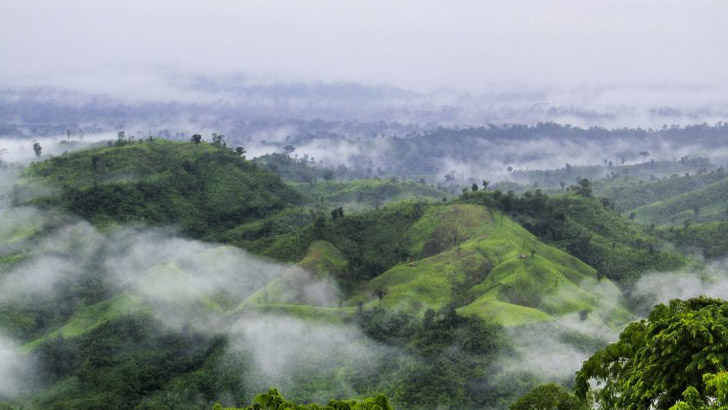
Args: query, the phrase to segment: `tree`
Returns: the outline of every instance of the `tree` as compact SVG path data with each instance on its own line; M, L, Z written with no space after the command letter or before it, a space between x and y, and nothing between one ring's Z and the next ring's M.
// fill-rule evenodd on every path
M478 189L478 185L475 183L473 183L471 187L471 191L473 192L477 192L479 188Z
M319 214L315 217L313 224L314 236L317 239L323 239L323 235L325 228L326 224L326 220L324 216L325 215Z
M42 148L39 142L35 142L33 145L33 149L35 153L36 157L41 158Z
M537 386L510 406L510 410L587 410L589 407L586 401L580 400L560 386L553 384L548 384Z
M728 357L725 353L728 348L728 301L700 297L687 300L673 300L667 305L657 305L647 319L630 324L620 335L619 340L599 351L586 361L576 375L576 393L581 399L586 398L592 379L602 383L595 393L595 398L600 408L617 408L629 410L667 410L683 401L685 392L691 401L714 402L716 397L711 395L711 385L707 382L712 374L718 374L728 368ZM684 404L677 409L686 409Z
M213 144L218 145L220 145L224 147L226 146L226 144L224 140L225 136L221 134L214 133L212 134L213 138Z
M584 178L578 181L578 185L572 186L572 189L579 195L583 197L588 198L592 197L592 190L591 183L588 179Z
M647 157L651 156L650 155L648 151L643 151L639 152L639 155L643 157L643 162L646 161Z
M703 379L706 389L707 397L701 396L699 391L692 386L687 388L683 393L683 399L670 408L670 410L718 410L725 409L728 404L728 372L720 372L716 374L704 374Z
M239 156L244 157L244 156L246 152L245 148L243 146L239 146L235 148L235 151Z
M388 292L386 287L379 287L374 292L377 297L379 301L379 309L382 310L382 301Z
M193 143L198 144L202 141L202 136L199 134L193 134L191 138L191 142L195 142Z
M482 181L483 191L487 191L488 185L489 185L489 181L485 180Z

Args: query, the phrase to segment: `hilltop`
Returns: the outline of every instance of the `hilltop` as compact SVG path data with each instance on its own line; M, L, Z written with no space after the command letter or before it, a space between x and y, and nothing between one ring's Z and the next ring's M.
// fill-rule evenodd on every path
M297 192L284 184L278 176L265 171L219 144L175 142L161 139L139 141L69 153L32 164L23 175L29 183L46 185L51 193L34 198L30 203L40 205L58 205L100 226L118 223L139 222L155 225L175 225L185 233L197 238L212 237L242 224L267 218L294 206L303 199Z

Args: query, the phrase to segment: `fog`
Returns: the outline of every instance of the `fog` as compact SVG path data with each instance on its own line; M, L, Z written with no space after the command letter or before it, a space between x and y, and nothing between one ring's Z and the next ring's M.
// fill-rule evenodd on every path
M32 379L32 362L21 350L20 345L16 342L0 333L0 400L4 397L12 397L22 392L30 386L29 384Z
M63 4L47 0L36 1L7 0L0 21L0 88L14 91L10 102L21 100L28 87L54 87L59 107L78 106L78 101L94 101L93 111L104 107L109 100L135 105L150 102L192 105L202 110L185 109L197 127L201 127L199 111L214 117L213 126L219 127L237 119L329 119L447 125L472 125L553 121L577 125L642 126L723 121L728 113L728 62L721 41L728 33L722 18L728 7L722 0L684 1L624 1L528 0L515 2L502 0L442 2L409 0L396 2L319 0L303 3L288 1L156 1L152 4L139 0L97 2L86 0ZM130 109L123 109L115 119L129 121ZM109 117L88 115L90 125ZM167 116L158 116L155 123L171 119ZM185 122L179 114L173 121Z
M336 306L338 291L328 283L302 273L297 267L259 258L242 250L183 238L172 229L151 228L137 225L118 227L102 232L88 223L68 215L50 214L29 206L14 207L7 201L0 201L0 235L6 239L0 256L21 248L32 250L32 256L0 276L0 303L21 304L59 297L64 287L73 284L95 269L101 268L106 286L130 297L135 305L124 307L127 312L148 311L169 333L191 328L206 334L224 334L231 341L229 354L249 357L255 370L246 382L251 391L261 391L271 385L294 390L306 374L333 375L341 368L355 368L363 374L374 372L382 361L401 360L404 365L412 356L369 339L354 325L323 320L311 322L282 314L264 313L251 307L255 302L243 303L249 296L274 279L297 274L307 282L302 287L305 298ZM624 323L607 323L605 316L623 301L614 287L595 284L589 289L600 297L600 309L584 319L575 314L560 317L553 321L530 327L506 329L515 355L501 358L492 376L502 383L528 374L540 380L569 384L582 362L601 346L616 339ZM646 274L634 287L633 296L642 303L638 311L645 316L656 303L663 303L673 298L686 298L704 295L724 298L728 293L728 271L726 261L713 261L704 270L696 267L679 272ZM0 333L0 397L14 397L33 387L31 374L42 364L34 362L34 356L23 349L22 342ZM17 171L3 170L0 197L7 199ZM310 391L312 400L326 400L331 391ZM50 230L39 237L21 235L26 229L39 230L43 228ZM337 391L356 394L355 388L342 382Z
M15 207L7 201L0 203L0 233L3 239L0 257L19 251L28 252L30 256L0 274L0 304L7 306L43 306L46 301L54 301L69 310L82 308L77 299L65 300L69 288L101 279L105 287L128 300L119 313L147 312L155 318L163 332L179 332L192 330L209 335L226 335L230 341L230 354L250 356L258 374L249 387L260 392L273 385L292 388L294 380L299 382L305 371L332 372L347 363L366 371L387 349L366 338L355 325L305 320L243 308L245 299L278 277L294 277L304 294L302 299L333 306L338 299L338 290L329 283L306 273L300 268L263 259L238 248L207 243L183 238L173 230L132 225L100 231L89 223L69 215L59 215L28 206ZM0 398L13 397L28 391L40 366L31 350L23 349L21 342L0 333ZM0 198L7 198L16 174L14 171L0 170L2 185ZM313 393L319 401L329 400L329 392ZM291 296L288 303L297 303Z
M649 312L655 304L668 302L672 299L686 299L699 296L704 296L722 299L728 299L728 259L710 260L704 268L689 268L676 272L645 274L634 287L634 294L641 302L639 307L642 312Z
M238 2L229 0L172 2L114 1L100 3L87 0L62 5L51 1L30 2L13 0L6 2L0 23L0 60L5 61L0 76L9 81L33 82L52 81L65 85L110 89L117 92L130 91L124 84L138 88L134 93L156 92L165 93L164 84L155 83L158 87L141 87L149 67L170 67L187 72L209 74L237 71L249 72L254 78L292 80L360 81L375 84L386 83L408 88L430 89L451 86L470 89L501 83L591 84L648 82L709 85L726 82L723 75L728 69L720 41L728 34L721 18L728 6L719 0L697 2L647 0L637 5L628 1L475 1L467 0L445 4L431 1L367 2L320 0L305 4L287 1L260 1ZM115 71L127 73L108 85L101 74Z

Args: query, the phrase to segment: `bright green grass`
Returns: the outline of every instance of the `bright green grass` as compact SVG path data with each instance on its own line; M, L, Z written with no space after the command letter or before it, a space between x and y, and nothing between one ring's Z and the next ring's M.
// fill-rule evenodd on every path
M411 200L427 200L438 201L449 195L429 185L410 181L399 181L372 179L362 179L347 181L324 181L313 184L305 183L289 183L311 203L322 205L323 198L323 205L330 207L344 206L348 210L359 211L374 208L385 204Z
M342 324L346 319L351 317L356 312L356 308L346 307L339 308L337 307L324 307L299 304L262 304L258 305L250 305L241 307L229 316L246 315L253 315L266 314L286 316L306 320L336 324Z
M65 325L54 331L47 333L42 337L31 342L25 345L23 349L32 350L45 340L61 336L65 338L77 337L90 331L102 324L124 315L139 313L149 313L149 309L143 301L137 297L126 293L122 293L111 298L84 308L75 314L67 321Z
M349 263L340 251L327 241L314 241L309 248L305 257L297 264L269 283L263 288L257 291L248 297L241 303L241 307L256 305L277 304L311 304L319 306L336 304L334 299L339 295L332 275L342 274Z
M444 207L433 207L407 232L415 239L414 251L421 251L430 240L443 232L456 232L462 242L454 241L452 247L434 255L418 260L413 264L400 264L374 279L357 291L347 302L348 307L363 303L370 308L379 307L376 290L384 288L386 293L382 300L382 307L420 313L427 309L439 309L454 301L467 302L459 310L461 314L482 316L508 326L532 323L571 313L596 311L603 323L620 322L630 316L620 303L603 313L599 310L606 295L619 301L619 292L613 284L605 279L597 281L594 269L564 252L540 242L534 236L517 224L500 214L492 215L483 207L475 205L449 205Z

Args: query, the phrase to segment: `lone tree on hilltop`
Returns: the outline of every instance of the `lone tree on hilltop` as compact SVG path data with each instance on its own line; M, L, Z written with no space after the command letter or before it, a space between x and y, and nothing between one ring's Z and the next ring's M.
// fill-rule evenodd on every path
M41 158L42 148L39 142L35 142L33 145L33 149L35 153L36 157Z
M202 136L199 134L194 134L193 136L192 134L191 141L194 142L195 144L199 144L202 140Z
M375 290L375 294L377 297L379 301L379 309L382 310L382 301L385 296L386 296L387 292L387 288L385 287L381 287Z

